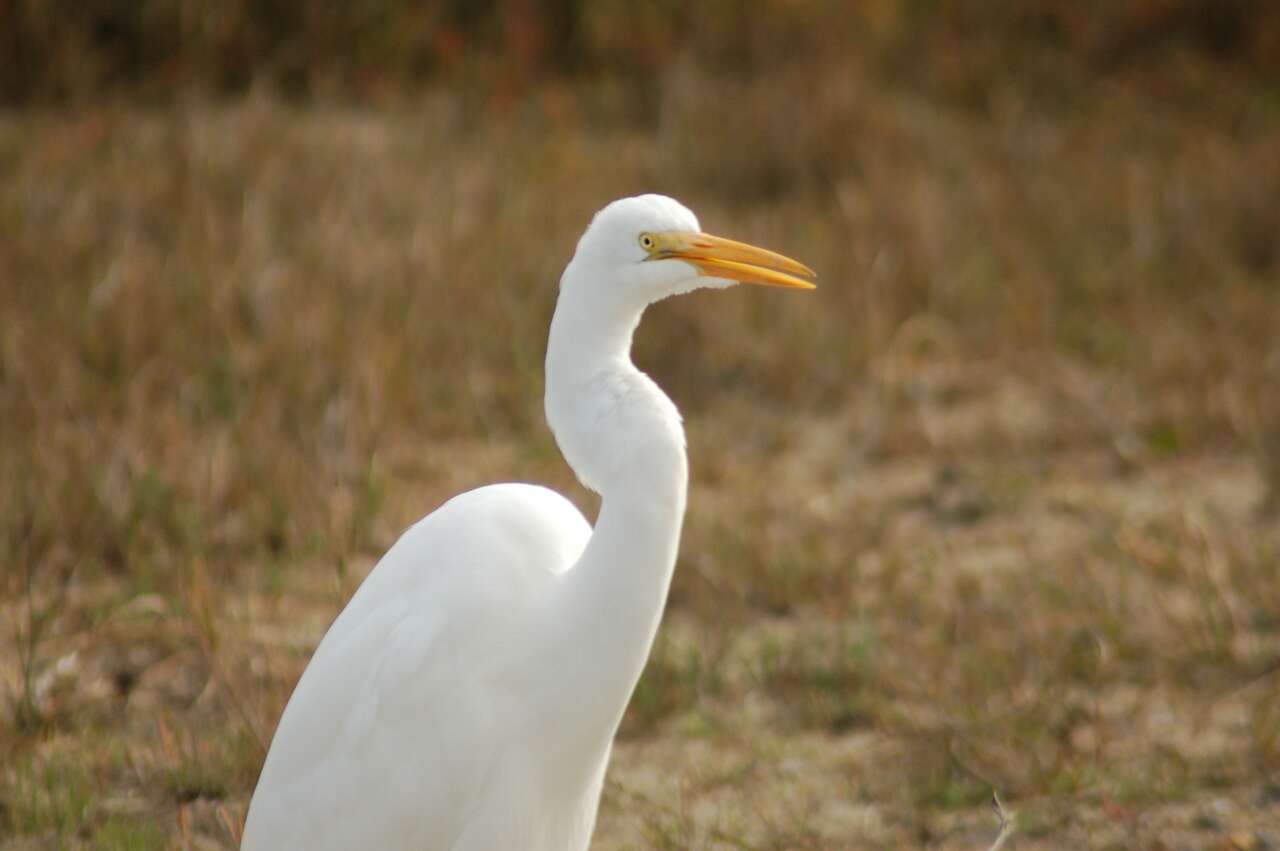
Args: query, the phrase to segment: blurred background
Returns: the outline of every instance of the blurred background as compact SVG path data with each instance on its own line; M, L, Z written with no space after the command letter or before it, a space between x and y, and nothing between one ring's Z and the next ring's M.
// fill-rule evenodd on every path
M594 849L986 848L996 836L992 789L1017 816L1010 848L1264 849L1280 843L1280 8L1266 0L727 2L160 0L0 0L0 848L233 848L272 728L318 638L379 555L407 525L457 491L505 478L549 483L593 513L543 425L541 367L558 277L591 213L617 196L658 190L690 204L708 230L782 250L819 270L821 288L809 297L765 291L696 294L654 307L638 334L636 357L684 410L693 475L688 520L668 614L614 751Z

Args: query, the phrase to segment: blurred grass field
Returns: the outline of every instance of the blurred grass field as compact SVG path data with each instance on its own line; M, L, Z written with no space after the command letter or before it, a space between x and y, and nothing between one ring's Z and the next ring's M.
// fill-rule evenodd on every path
M668 614L614 752L594 849L986 848L994 837L993 788L1017 817L1007 848L1263 849L1280 843L1280 96L1264 38L1238 63L1180 41L1121 69L1007 40L910 33L881 53L841 49L844 29L796 56L760 35L743 58L689 49L632 77L554 74L517 84L491 68L367 97L291 93L272 84L142 101L110 93L10 108L0 122L0 848L233 848L274 723L319 637L375 560L407 525L458 491L505 478L547 483L595 510L558 455L541 416L541 362L559 274L593 211L619 195L658 190L690 204L710 231L784 250L820 271L815 294L700 293L652 308L638 335L636 357L685 412L692 464L690 507ZM858 25L902 34L891 2Z

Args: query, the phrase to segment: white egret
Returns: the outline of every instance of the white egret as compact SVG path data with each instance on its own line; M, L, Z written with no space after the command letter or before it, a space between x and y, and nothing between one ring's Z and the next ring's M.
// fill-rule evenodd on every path
M792 259L759 248L703 234L693 213L669 197L648 195L612 202L594 217L563 274L546 356L545 412L559 446L578 478L603 498L594 530L567 499L544 487L510 483L482 487L453 498L407 530L371 572L324 636L282 715L249 809L241 847L250 851L345 849L487 851L586 849L591 838L612 740L651 649L672 578L686 500L687 466L681 418L672 401L630 361L631 338L647 305L701 287L723 288L740 281L809 290L815 273Z

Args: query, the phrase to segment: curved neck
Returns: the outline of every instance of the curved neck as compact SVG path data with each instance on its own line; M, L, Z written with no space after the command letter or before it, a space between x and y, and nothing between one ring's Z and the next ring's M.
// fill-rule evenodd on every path
M619 311L601 323L601 313L586 309L563 291L553 319L547 359L546 412L559 446L581 481L602 495L602 505L590 540L574 567L562 575L550 617L557 619L561 641L555 649L563 677L577 684L590 683L590 689L574 688L573 720L585 731L611 740L646 661L662 615L675 564L687 492L687 466L683 431L676 408L655 383L630 363L630 342L643 310Z

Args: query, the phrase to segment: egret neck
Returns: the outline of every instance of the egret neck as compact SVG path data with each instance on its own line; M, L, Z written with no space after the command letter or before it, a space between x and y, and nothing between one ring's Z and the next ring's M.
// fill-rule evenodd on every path
M561 675L571 682L592 684L589 689L566 689L573 696L572 721L607 749L645 664L662 615L675 564L687 493L687 463L681 418L673 402L630 361L631 339L647 303L610 287L571 286L571 277L591 275L591 268L574 263L566 271L550 332L546 364L546 414L560 449L582 483L601 495L602 504L589 542L575 566L563 574L553 602Z

